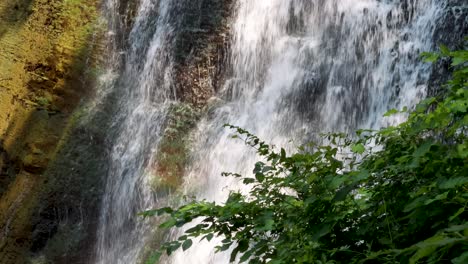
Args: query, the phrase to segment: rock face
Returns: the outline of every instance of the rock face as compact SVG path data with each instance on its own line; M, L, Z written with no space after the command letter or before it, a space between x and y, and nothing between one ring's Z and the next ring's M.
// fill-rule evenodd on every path
M178 34L175 46L175 56L176 60L175 73L175 81L177 97L182 101L189 103L199 108L203 107L207 102L222 85L224 73L226 70L226 60L229 50L229 26L228 22L232 14L233 0L185 0L181 3L179 12L183 17L177 30Z
M210 104L210 100L221 87L226 70L226 61L229 50L229 21L232 14L233 0L184 0L179 5L178 13L183 17L176 26L176 33L174 53L175 60L174 81L177 103L173 105L169 114L166 128L158 150L158 159L151 166L153 177L152 186L159 195L175 189L181 184L185 169L189 161L190 135L190 130L194 128L199 118Z
M463 38L468 36L468 4L462 0L455 0L447 2L441 19L442 23L439 23L435 31L434 37L433 41L434 45L445 45L452 50L461 49L463 48ZM440 60L433 67L429 84L429 94L433 96L445 92L439 88L448 80L450 74L450 66L451 62L446 60Z
M68 208L76 205L75 198L84 196L82 191L79 195L70 192L76 185L67 185L84 180L77 178L69 181L67 169L58 173L52 168L60 166L60 161L68 146L77 138L85 139L76 132L78 111L82 108L82 103L92 91L93 84L92 71L97 68L99 42L92 43L91 39L97 39L100 31L96 24L98 0L65 1L61 0L2 0L0 4L0 210L0 263L28 263L39 259L41 263L58 262L70 248L66 248L76 238L62 235L61 247L66 247L60 250L51 249L51 238L62 233L64 218L73 223L74 217L73 210L67 210L60 206L67 200L72 202ZM85 204L88 200L82 199L82 216L92 209ZM80 142L80 146L87 146L86 142ZM86 182L79 185L85 188ZM69 198L63 196L66 191Z

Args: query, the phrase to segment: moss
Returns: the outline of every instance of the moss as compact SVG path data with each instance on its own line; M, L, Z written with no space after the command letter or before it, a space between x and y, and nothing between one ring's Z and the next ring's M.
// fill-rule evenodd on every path
M40 253L47 243L47 248L56 248L60 245L73 245L70 236L60 234L73 234L54 222L61 221L54 214L55 207L48 207L60 188L67 188L51 184L58 177L64 177L61 173L50 173L52 164L60 151L70 140L70 133L76 125L75 115L71 114L87 95L93 82L93 75L85 76L87 67L99 63L92 58L97 48L90 42L94 34L98 34L96 0L6 0L0 2L0 20L8 22L0 25L0 97L6 100L0 100L0 149L3 154L0 170L8 172L8 182L2 182L3 187L0 194L0 226L9 225L12 230L0 242L0 263L25 263L31 253L39 256L35 261L42 262L43 256L48 258L43 261L56 263L54 254L62 254L60 250L49 250L47 256ZM57 233L57 239L51 241L49 246L47 241ZM37 219L50 210L50 214L42 219Z
M36 100L37 104L44 107L48 107L50 105L51 101L49 98L44 97L40 96L41 97L37 97Z
M194 127L200 115L200 112L188 104L180 103L175 103L170 108L168 116L168 120L166 129L159 145L151 183L154 190L161 193L166 193L175 189L181 184L184 173L189 160L190 141L189 134L190 130Z

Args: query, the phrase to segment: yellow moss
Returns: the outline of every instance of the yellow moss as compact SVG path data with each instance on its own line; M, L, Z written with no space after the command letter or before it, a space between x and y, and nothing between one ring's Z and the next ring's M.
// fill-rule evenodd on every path
M0 263L25 263L22 252L28 249L31 229L31 218L37 206L45 179L41 177L42 172L55 154L76 120L77 115L71 115L86 92L79 81L86 67L86 58L90 57L94 51L90 42L92 34L96 32L98 0L0 0L0 150L5 150L10 158L19 164L19 171L0 197L0 227L8 226L12 231L0 241ZM52 115L58 111L61 115Z

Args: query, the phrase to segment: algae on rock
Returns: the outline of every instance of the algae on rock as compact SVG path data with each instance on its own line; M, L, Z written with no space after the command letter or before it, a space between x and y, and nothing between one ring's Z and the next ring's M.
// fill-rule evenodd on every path
M26 263L34 259L41 262L42 251L51 238L56 234L60 235L64 229L60 227L65 223L58 212L60 208L56 204L65 197L56 195L66 186L58 186L50 184L68 172L51 174L51 164L55 163L62 148L70 142L70 132L74 128L73 113L92 91L95 79L86 73L88 67L94 67L99 64L97 57L99 46L99 37L102 33L97 23L97 0L2 0L0 4L0 70L0 179L2 186L0 193L0 227L3 235L0 240L0 263ZM56 263L65 262L63 254L68 252L51 253L43 261ZM61 240L66 245L70 241Z
M200 116L200 111L186 103L173 103L169 109L166 128L162 139L159 144L156 159L152 167L152 178L151 182L153 189L157 192L167 192L176 189L182 183L182 179L184 172L189 160L190 140L190 130L193 129Z

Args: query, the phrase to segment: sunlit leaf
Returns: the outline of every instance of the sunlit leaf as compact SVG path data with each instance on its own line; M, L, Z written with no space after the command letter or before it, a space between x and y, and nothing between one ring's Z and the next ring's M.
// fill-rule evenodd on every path
M355 144L351 146L351 150L355 153L361 154L364 153L365 149L364 145L362 144Z

